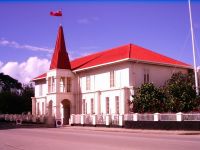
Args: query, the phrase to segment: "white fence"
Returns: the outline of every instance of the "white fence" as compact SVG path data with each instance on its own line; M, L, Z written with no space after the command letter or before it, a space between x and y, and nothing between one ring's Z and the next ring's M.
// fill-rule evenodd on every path
M0 120L10 121L14 121L19 120L23 122L34 122L45 123L45 121L46 117L43 115L34 116L29 114L26 115L22 114L0 114Z
M123 126L125 121L200 121L200 113L194 113L186 114L179 112L181 113L162 113L164 114L158 113L151 114L149 113L141 114L137 113L131 114L126 114L122 115L116 114L104 114L98 115L80 114L76 115L72 114L71 117L71 124L73 125L77 124L84 125L110 125Z

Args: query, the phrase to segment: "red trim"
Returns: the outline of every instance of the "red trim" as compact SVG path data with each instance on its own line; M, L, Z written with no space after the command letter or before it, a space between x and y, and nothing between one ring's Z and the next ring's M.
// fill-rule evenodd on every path
M42 79L46 78L47 73L44 73L32 79L32 81Z

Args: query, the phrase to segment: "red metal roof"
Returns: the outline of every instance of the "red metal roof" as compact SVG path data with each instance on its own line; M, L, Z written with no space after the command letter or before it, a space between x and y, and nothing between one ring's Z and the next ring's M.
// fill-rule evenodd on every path
M40 75L39 76L32 79L32 81L37 80L43 79L46 78L47 73L44 73Z
M184 68L191 68L191 66L190 65L174 59L168 57L157 53L152 51L133 44L129 44L122 46L108 50L96 53L90 55L75 59L76 60L71 61L71 69L73 70L84 69L101 65L118 61L123 60L139 61L141 62L148 63L152 63L162 65L166 65L179 67ZM37 79L39 77L37 77L33 79Z
M182 62L165 56L152 51L141 47L136 45L131 44L127 44L127 45L122 46L108 50L100 52L90 55L76 59L70 62L73 70L82 69L95 66L113 62L125 59L129 59L135 61L140 61L148 63L153 63L165 65L179 66L182 67L189 67L191 66L187 64Z
M58 32L55 48L51 62L50 69L50 70L53 69L71 69L71 67L68 55L66 49L64 37L63 30L62 26L60 25Z

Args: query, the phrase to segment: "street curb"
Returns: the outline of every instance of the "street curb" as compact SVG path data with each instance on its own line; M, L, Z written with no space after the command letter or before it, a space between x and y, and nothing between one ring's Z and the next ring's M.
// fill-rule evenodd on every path
M174 135L200 135L200 131L191 131L175 130L153 130L137 129L132 129L120 128L104 127L87 127L83 126L85 127L79 126L67 126L63 127L63 129L70 130L78 130L95 131L111 132L115 132L130 133L134 133L151 134L160 134L171 135L169 134Z

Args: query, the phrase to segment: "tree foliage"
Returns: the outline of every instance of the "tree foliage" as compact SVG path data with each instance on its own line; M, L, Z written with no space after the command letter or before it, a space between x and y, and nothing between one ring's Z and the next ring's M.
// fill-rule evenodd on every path
M2 73L0 73L0 95L0 113L17 114L24 112L28 112L31 111L31 98L34 94L33 86L31 85L23 85L19 82L11 77Z
M4 75L3 73L0 73L0 83L1 91L5 91L8 92L12 90L12 91L17 90L23 89L22 88L22 84L15 79L14 79L8 75Z
M191 111L197 107L198 103L197 104L197 99L196 92L194 86L194 77L192 73L188 74L183 74L180 72L173 74L171 78L166 83L164 87L164 91L166 96L168 100L168 103L166 104L169 111L174 112L184 112Z
M136 112L144 113L145 112L162 112L164 111L165 97L164 93L158 88L157 88L151 83L145 83L137 90L137 94L133 96L133 110Z
M131 102L133 105L133 111L136 112L186 112L198 110L200 109L200 97L196 95L195 89L194 86L194 78L192 73L187 74L183 74L180 72L173 74L171 78L168 80L164 86L160 88L156 88L152 83L143 84L137 91L135 95L133 97L133 101Z

